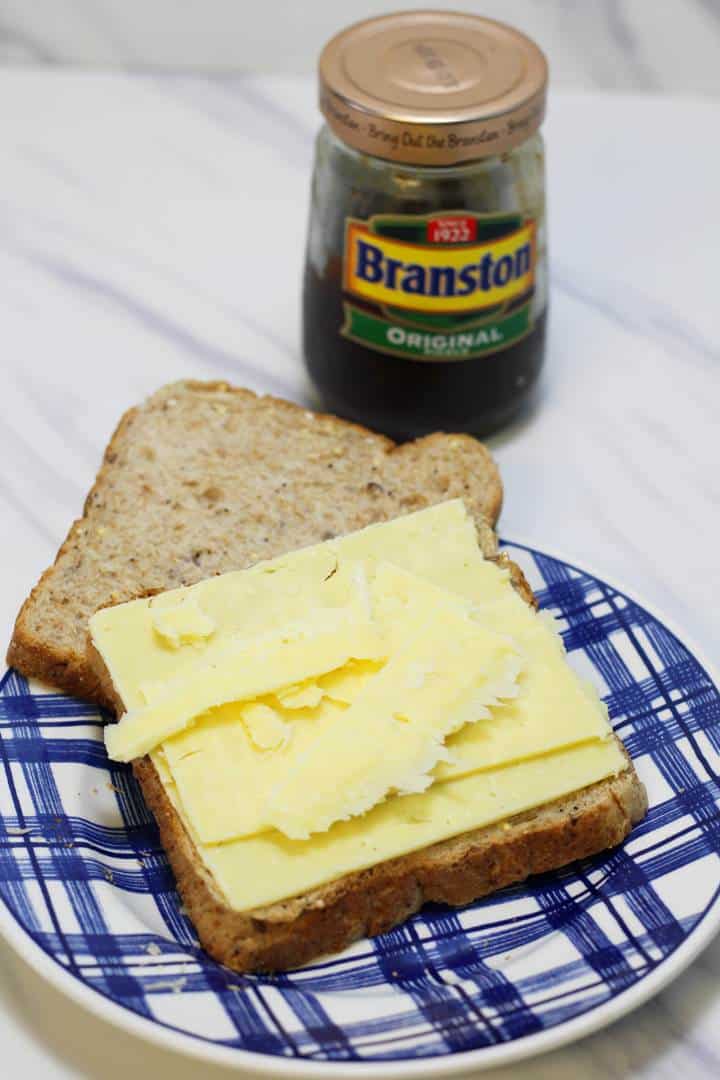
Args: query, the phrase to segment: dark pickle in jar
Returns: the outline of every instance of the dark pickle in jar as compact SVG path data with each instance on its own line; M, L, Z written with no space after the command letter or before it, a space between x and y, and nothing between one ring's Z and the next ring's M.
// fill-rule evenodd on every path
M508 422L531 397L543 362L546 325L546 254L543 145L539 132L546 75L543 56L528 38L489 20L444 13L413 13L368 21L337 36L321 56L321 104L327 120L317 139L303 299L303 348L307 370L324 408L402 440L439 430L487 434ZM378 111L384 91L396 102L398 85L414 85L401 117L388 108L371 119L361 89L363 72L370 72L372 106ZM515 111L511 122L503 105L518 52L524 55L527 87L509 103ZM432 125L413 121L412 108L423 114L428 92L438 95L438 71L448 119L444 124L436 107ZM378 74L379 60L391 46L395 51L392 71ZM356 74L351 101L342 79L349 66ZM488 49L489 67L478 68L476 53ZM459 93L467 110L458 123Z

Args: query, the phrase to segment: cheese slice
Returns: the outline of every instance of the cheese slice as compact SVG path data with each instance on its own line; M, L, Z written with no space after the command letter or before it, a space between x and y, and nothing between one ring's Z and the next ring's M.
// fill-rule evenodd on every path
M546 618L533 612L518 596L501 570L491 566L491 584L499 583L492 607L480 607L387 563L378 563L370 589L372 611L388 637L397 636L396 646L413 634L413 627L429 625L410 673L418 703L428 703L425 715L438 757L432 778L438 782L517 762L608 735L607 713L596 692L587 688L568 665L559 637ZM421 790L431 778L408 750L411 733L407 725L388 724L403 693L411 693L389 664L378 677L378 663L360 662L320 677L314 685L328 696L315 710L277 711L281 720L292 726L293 735L280 753L260 754L249 743L239 710L228 705L165 744L168 762L189 816L202 842L220 842L262 831L272 825L296 837L314 830L306 808L322 809L321 824L367 809L370 790L380 798L389 787ZM454 662L460 675L471 668L481 677L451 709L451 681L445 681L445 704L432 709L423 681L434 654L443 652L451 673ZM489 643L487 655L470 662L455 651L455 644L471 610L484 628L504 632ZM501 667L511 640L525 660L513 689L511 669ZM493 656L500 665L488 682ZM443 747L437 740L442 731L450 733ZM353 706L344 713L336 704Z
M316 681L309 679L301 683L292 685L276 692L275 696L279 705L283 708L291 710L309 708L314 708L319 705L325 695L323 690Z
M165 788L196 845L199 855L231 908L245 911L291 898L351 873L538 807L622 771L627 763L615 739L608 738L501 768L436 785L421 794L391 797L363 816L335 824L328 831L305 840L291 840L276 830L222 844L202 845L186 814L161 751L152 756Z
M507 636L525 660L517 681L517 693L494 705L490 721L457 726L460 730L448 740L449 759L440 762L434 772L437 780L446 780L577 744L593 738L605 738L610 730L607 710L593 687L583 681L569 664L557 627L550 613L534 611L513 588L507 571L484 559L476 544L451 563L447 561L436 573L436 587L396 568L392 571L380 565L371 583L372 605L378 619L392 603L403 603L409 613L416 612L418 618L434 606L451 604L450 597L479 624ZM374 594L381 585L382 599ZM442 588L438 588L438 578L443 577Z
M403 792L422 791L432 783L431 769L448 754L444 740L462 725L489 717L488 706L497 703L498 697L513 694L521 661L510 641L474 623L464 615L437 607L424 612L424 617L408 625L406 613L393 620L393 628L405 623L401 643L380 672L368 679L354 701L335 724L301 751L296 745L283 778L261 797L263 826L276 828L290 838L303 838L326 829L335 822L365 813L392 791Z
M288 737L273 748L261 748L247 720L248 705L232 703L213 710L194 725L162 744L167 763L198 835L204 842L213 843L259 832L268 827L265 806L268 792L292 772L294 759L316 741L324 739L342 720L347 707L327 699L316 709L286 710L272 704L269 696L255 706L273 711L278 719L278 731L284 730Z
M247 733L249 741L253 748L261 753L282 749L290 741L293 731L293 727L281 717L276 710L267 705L260 702L250 702L241 706L241 721Z
M575 744L594 738L605 738L610 730L607 709L594 688L583 681L569 664L562 642L550 620L529 608L508 583L492 604L475 609L475 617L482 625L502 630L512 638L525 661L519 676L517 695L510 700L501 701L492 709L492 721L482 725L470 725L459 730L449 743L451 758L439 764L435 772L437 779L448 779Z
M431 569L432 555L442 549L443 557L455 562L477 549L474 526L461 501L454 501L311 548L304 549L243 572L212 578L194 586L97 612L89 622L92 640L108 668L115 689L129 711L116 728L107 729L106 743L109 755L124 762L149 751L163 739L184 728L205 709L247 697L286 687L291 680L301 681L321 672L298 662L297 668L274 664L278 673L275 685L232 681L229 669L248 641L248 663L253 649L266 635L281 634L295 621L306 619L308 610L314 611L313 619L345 608L360 612L368 599L358 581L373 573L384 556L398 555L409 570ZM202 674L190 675L187 648L167 648L167 641L157 641L162 618L179 618L178 609L192 605L215 629L203 645L200 633L192 635L193 670L213 668L215 689L212 693ZM378 652L355 650L358 658L377 656ZM179 689L174 698L171 690L173 684Z
M470 620L470 603L390 564L379 563L370 590L371 613L389 645L390 658L384 668L367 661L337 669L313 684L275 694L276 731L288 731L275 747L261 746L247 732L247 708L230 703L163 744L167 759L198 834L204 842L218 842L274 827L296 839L326 829L335 821L363 813L391 791L421 791L432 782L431 768L448 754L444 740L462 725L490 717L488 707L516 693L515 680L523 662L510 639ZM292 706L307 700L311 707L288 712L286 701ZM271 705L266 702L257 706L267 718ZM261 751L282 748L286 752L269 754ZM213 776L212 788L208 791L207 776ZM337 703L350 705L345 712Z
M317 681L317 685L323 696L336 703L347 705L352 704L360 691L370 677L377 673L382 665L369 661L352 661L343 667L320 677Z
M99 612L90 623L93 639L127 708L139 715L152 706L161 711L169 688L183 682L191 666L221 661L229 646L281 638L285 629L308 621L308 612L367 611L367 597L348 569L359 564L371 587L389 563L452 595L443 602L489 631L510 636L524 656L526 668L518 678L518 698L493 706L490 718L464 726L445 740L451 759L435 765L433 786L417 799L431 797L439 788L494 772L502 764L512 772L533 757L555 765L556 748L605 743L608 721L596 694L588 694L569 668L557 635L514 594L506 570L483 558L477 547L474 526L461 501L454 501L235 573L223 575L186 588ZM163 773L178 798L182 798L185 816L206 848L218 852L250 839L281 836L277 831L257 831L264 826L256 813L240 814L242 800L257 808L264 779L276 783L276 764L302 751L302 740L315 724L337 725L383 667L384 655L370 659L345 661L326 673L308 671L307 658L273 680L233 683L230 693L258 692L254 716L236 702L193 715L193 725L163 742L173 771ZM177 645L158 632L158 614L190 601L213 624L211 634L179 633ZM379 615L387 630L399 610L411 604L420 615L424 603L417 588L404 597L385 594ZM369 820L380 807L305 840L286 839L288 844L315 844L341 827ZM255 781L243 789L236 762L250 753ZM134 751L149 744L136 724ZM414 666L410 683L424 679L424 666ZM203 762L191 737L202 732ZM203 840L206 836L229 841L220 845ZM199 693L191 708L200 708L204 700ZM304 859L313 848L303 847Z
M376 524L352 534L283 555L250 568L213 577L193 585L100 610L89 620L92 640L108 668L115 689L128 711L145 703L140 684L169 680L187 667L188 657L211 656L233 635L248 640L305 620L308 611L322 606L339 608L357 602L358 584L337 570L339 556L345 566L361 562L370 576L375 562L388 561L440 586L464 595L464 579L459 567L478 553L475 527L461 500L452 500L385 523ZM170 649L158 634L155 621L160 614L190 600L215 626L211 637L195 640Z
M154 631L162 643L175 649L188 644L204 643L215 631L215 622L201 610L197 598L193 596L184 596L175 605L160 608L155 611L152 622Z
M307 623L248 641L231 639L223 653L190 665L188 670L164 682L144 684L144 694L149 703L125 714L119 723L106 729L106 745L109 756L115 760L129 761L148 753L166 739L180 731L209 709L235 701L249 701L307 678L323 674L342 666L349 658L376 659L386 657L386 645L376 626L369 621L357 622L345 619L342 610L335 619L327 612L314 612Z
M515 681L522 662L509 640L473 623L452 604L444 610L440 603L419 620L417 610L400 608L392 625L404 622L403 644L383 667L373 662L355 662L350 669L341 668L317 681L317 691L326 695L318 707L292 710L281 707L282 694L256 705L265 719L274 712L277 743L260 746L248 728L248 706L233 702L198 719L196 724L162 744L187 810L203 842L217 842L275 827L292 837L304 837L348 816L361 814L392 790L420 791L432 782L431 768L446 755L445 738L460 725L490 717L488 707L516 692ZM350 707L337 697L353 700Z

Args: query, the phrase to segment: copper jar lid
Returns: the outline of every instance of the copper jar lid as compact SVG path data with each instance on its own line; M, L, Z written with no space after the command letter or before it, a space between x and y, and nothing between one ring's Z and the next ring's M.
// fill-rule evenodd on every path
M521 32L494 20L452 12L419 10L382 16L357 23L330 39L319 60L320 105L330 127L341 140L362 152L389 160L418 165L449 165L503 153L520 144L538 129L544 116L548 72L546 59L537 45Z

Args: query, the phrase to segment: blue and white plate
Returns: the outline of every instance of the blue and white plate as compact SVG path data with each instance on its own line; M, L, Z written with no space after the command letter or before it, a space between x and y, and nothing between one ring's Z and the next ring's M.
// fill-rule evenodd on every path
M103 746L101 716L95 707L36 686L10 671L0 688L0 927L34 967L72 997L124 1028L200 1057L278 1076L439 1076L520 1059L596 1030L648 998L686 966L720 926L720 785L720 693L702 664L664 624L632 599L589 574L532 549L507 544L507 550L523 567L542 605L559 617L572 664L595 682L649 792L650 813L621 848L458 910L434 905L395 930L299 970L274 977L243 977L216 964L203 953L180 903L154 826L129 769L108 763Z

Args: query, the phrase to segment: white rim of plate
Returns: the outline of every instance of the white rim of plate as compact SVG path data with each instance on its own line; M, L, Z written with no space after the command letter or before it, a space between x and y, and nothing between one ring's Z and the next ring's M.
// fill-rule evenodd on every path
M341 1062L291 1059L218 1045L142 1017L78 980L41 949L16 921L4 903L0 902L0 934L31 969L88 1012L161 1048L206 1062L253 1071L257 1075L279 1078L305 1076L325 1080L346 1080L350 1077L390 1079L416 1077L448 1077L514 1063L555 1050L601 1030L647 1002L683 972L720 931L720 897L717 893L709 909L678 947L649 974L614 997L575 1018L545 1030L493 1046L411 1061ZM679 630L674 621L639 599L634 591L619 584L610 584L602 575L556 552L547 552L526 541L506 539L502 544L527 548L529 552L547 555L599 580L627 596L673 633L704 669L715 685L720 687L720 675L699 647Z

